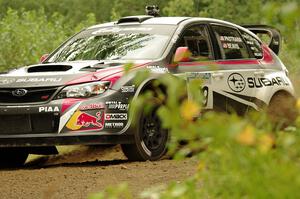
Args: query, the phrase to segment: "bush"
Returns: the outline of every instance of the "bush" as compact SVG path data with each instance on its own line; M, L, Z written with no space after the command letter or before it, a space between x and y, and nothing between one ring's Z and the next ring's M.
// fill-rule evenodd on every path
M38 62L41 55L52 51L63 41L83 27L95 23L95 17L92 15L88 15L86 20L77 24L75 27L64 23L64 17L58 14L54 14L50 18L46 17L44 10L34 11L17 11L9 9L6 15L0 22L0 40L2 41L0 47L0 71L6 70L20 66L36 63Z
M48 1L42 0L0 0L0 19L5 16L9 8L20 11L24 8L24 11L33 11L33 10L37 11L43 8L47 17L51 18L54 13L57 13L64 16L64 23L75 25L80 22L85 20L87 14L92 13L95 15L98 22L101 22L110 20L110 14L112 7L114 4L114 0L91 0L87 1L77 0L46 0Z
M188 87L193 94L189 100L184 100L185 96L184 92L177 92L186 89L183 81L171 75L164 75L157 84L156 93L160 93L161 84L165 85L167 89L167 95L172 97L167 99L159 108L158 113L165 127L169 129L172 136L169 147L172 153L177 152L175 158L180 159L193 152L199 161L198 169L194 176L179 184L174 182L164 187L163 189L155 188L149 191L141 193L140 198L150 198L173 199L182 198L186 199L203 198L300 198L300 193L297 191L300 186L300 176L299 172L300 158L300 117L296 129L292 128L286 130L286 132L280 131L275 131L265 114L262 113L250 115L246 118L241 118L236 115L232 115L210 112L203 114L200 119L195 119L201 109L198 101L202 99L199 93L200 82L196 81L191 82ZM118 187L110 188L98 194L90 196L92 198L134 198L124 184ZM146 107L139 107L142 101L150 97L149 93L146 93L131 104L132 112L135 112L137 108L148 108ZM179 146L180 140L185 140L189 143L184 146ZM137 77L145 77L145 73L140 73Z

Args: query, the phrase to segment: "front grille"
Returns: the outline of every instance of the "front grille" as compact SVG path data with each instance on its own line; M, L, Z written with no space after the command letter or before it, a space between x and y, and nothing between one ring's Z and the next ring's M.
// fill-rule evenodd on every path
M48 113L44 114L37 114L15 115L9 115L1 116L0 121L0 134L5 135L29 134L51 133L57 132L58 131L59 121L59 116L54 114L55 113Z
M10 104L11 103L34 103L43 102L47 101L54 95L58 88L56 87L47 87L45 88L25 88L27 92L24 96L15 96L14 97L13 92L17 90L16 88L0 88L0 103Z

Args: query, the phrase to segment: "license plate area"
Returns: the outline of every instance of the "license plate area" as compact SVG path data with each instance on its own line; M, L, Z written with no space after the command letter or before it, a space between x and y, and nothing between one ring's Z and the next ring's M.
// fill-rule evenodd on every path
M30 134L50 133L54 133L57 132L59 124L59 116L52 114L25 114L23 115L1 115L0 118L0 134L5 135Z

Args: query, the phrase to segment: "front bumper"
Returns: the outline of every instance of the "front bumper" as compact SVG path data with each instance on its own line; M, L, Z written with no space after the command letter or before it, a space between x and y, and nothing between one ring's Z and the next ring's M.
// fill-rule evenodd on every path
M131 143L133 139L127 132L129 128L128 113L128 106L129 97L125 97L118 91L110 90L103 95L98 97L83 99L75 99L55 100L44 104L4 105L0 106L0 147L43 146L63 145L90 144L112 144Z

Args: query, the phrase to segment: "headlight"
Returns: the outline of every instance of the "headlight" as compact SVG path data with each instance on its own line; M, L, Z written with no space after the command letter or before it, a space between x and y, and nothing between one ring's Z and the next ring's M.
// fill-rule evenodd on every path
M104 93L109 87L110 82L104 81L106 82L95 82L82 84L71 86L66 87L57 95L55 99L72 98L86 98L95 96Z

